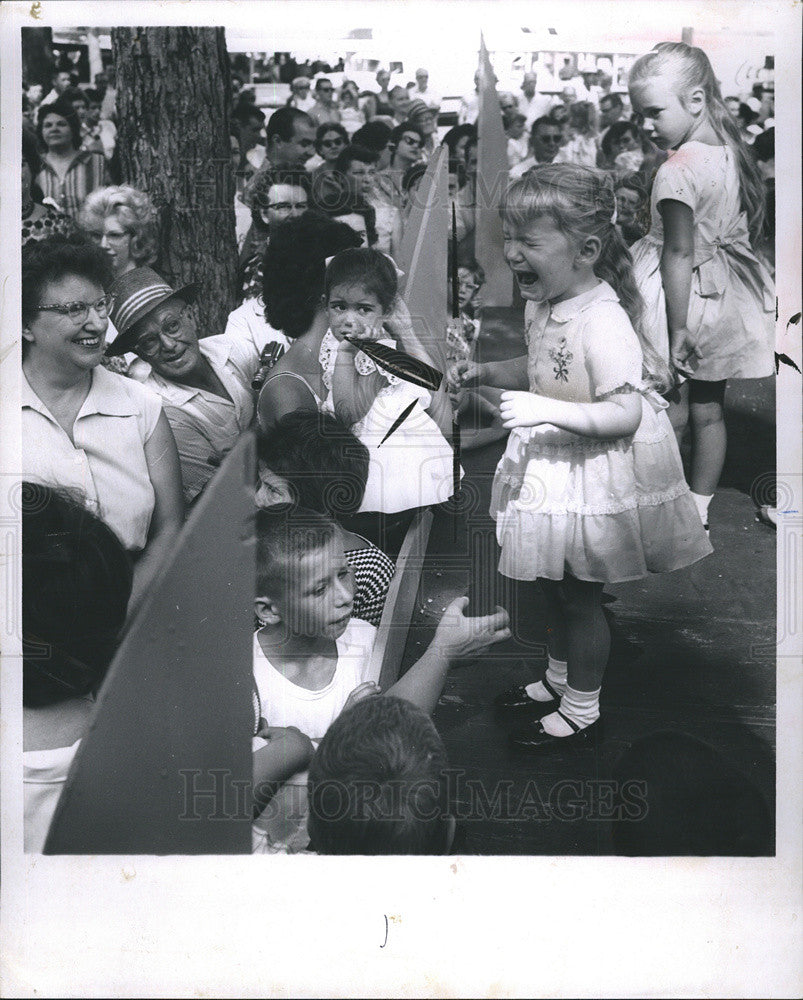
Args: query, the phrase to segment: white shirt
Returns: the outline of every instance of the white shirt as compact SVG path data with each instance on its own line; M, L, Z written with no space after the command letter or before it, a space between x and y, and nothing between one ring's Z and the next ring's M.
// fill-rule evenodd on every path
M29 853L41 853L62 791L72 762L80 743L80 739L70 746L36 751L24 751L23 756L24 852Z
M528 98L522 91L518 95L518 109L526 118L526 126L528 131L535 120L548 114L553 102L549 96L535 92L532 98Z
M90 389L75 420L72 441L31 387L23 373L21 388L22 424L22 477L30 481L74 489L84 495L88 508L113 529L127 551L137 551L145 549L155 500L144 448L153 433L162 410L160 398L149 389L99 365L93 369Z
M417 84L407 89L411 100L422 100L430 109L434 110L440 108L442 104L442 97L428 85L424 91L419 90Z

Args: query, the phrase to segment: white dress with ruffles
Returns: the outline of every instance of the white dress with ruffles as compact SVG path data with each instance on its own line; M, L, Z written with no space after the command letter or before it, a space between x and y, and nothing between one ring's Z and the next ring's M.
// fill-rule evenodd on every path
M453 490L453 457L451 448L427 410L432 398L428 390L401 380L385 371L360 351L355 355L355 366L359 375L368 375L377 371L389 382L378 393L368 412L350 429L369 450L369 472L364 497L359 511L391 513L442 503L451 497ZM331 388L338 343L331 331L327 331L321 345L319 356L324 384L329 391L321 406L322 411L334 413ZM387 440L383 439L401 413L414 401L417 405ZM388 338L377 341L393 349L399 345Z
M579 403L593 403L619 392L640 392L642 417L636 434L607 440L587 437L548 424L513 429L494 479L491 504L501 551L499 571L510 579L562 579L567 573L583 581L620 582L688 566L712 551L686 484L674 432L664 411L667 404L642 382L642 352L635 332L611 285L601 281L594 289L558 304L528 302L525 315L530 391L542 396Z
M659 265L664 239L663 222L657 205L664 199L674 200L690 206L694 214L694 257L687 325L702 356L693 378L702 381L765 377L774 374L774 289L771 276L750 245L746 217L740 206L739 176L732 150L727 146L710 146L694 140L683 145L658 169L651 193L651 231L631 248L636 283L645 303L644 329L661 357L670 358L665 296Z

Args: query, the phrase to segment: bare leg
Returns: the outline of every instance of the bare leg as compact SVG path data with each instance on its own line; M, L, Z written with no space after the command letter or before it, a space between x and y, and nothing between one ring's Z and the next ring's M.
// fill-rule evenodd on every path
M595 691L600 688L610 651L610 631L602 609L601 601L603 584L578 580L567 575L561 585L568 640L568 684L576 690L584 692Z
M727 438L724 417L724 398L726 385L725 381L712 382L690 381L690 420L692 432L692 457L690 487L693 492L707 497L714 493L719 482L726 455Z
M670 400L667 415L674 430L679 449L689 420L689 382L685 382L677 388L676 399Z
M567 627L563 604L560 591L562 585L560 581L543 579L539 581L546 604L547 638L548 653L553 659L566 662L568 656Z

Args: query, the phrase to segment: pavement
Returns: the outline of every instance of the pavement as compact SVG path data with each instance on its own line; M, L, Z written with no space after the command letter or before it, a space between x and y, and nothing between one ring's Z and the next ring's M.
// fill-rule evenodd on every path
M543 604L535 584L510 585L495 573L493 545L471 565L466 552L466 516L439 510L433 526L415 614L402 669L420 656L444 607L479 575L496 588L496 599L510 610L520 607L513 639L452 670L434 716L455 773L454 795L461 819L458 849L467 854L603 855L612 853L609 790L612 769L619 755L637 738L663 729L686 733L713 747L762 794L774 816L775 772L776 532L755 520L756 504L771 501L775 461L775 386L773 379L730 382L726 397L728 456L720 487L710 508L712 555L688 569L606 588L606 610L612 630L612 648L601 699L606 734L598 748L534 756L508 749L506 727L493 715L493 695L513 684L528 683L542 674L546 656ZM478 352L484 361L524 354L520 310L486 310ZM486 511L493 471L505 445L503 440L462 455L471 507L481 514Z

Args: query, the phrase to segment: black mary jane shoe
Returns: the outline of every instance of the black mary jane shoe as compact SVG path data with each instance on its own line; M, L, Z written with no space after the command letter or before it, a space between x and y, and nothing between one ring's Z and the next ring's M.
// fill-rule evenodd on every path
M564 749L570 749L595 746L602 736L602 722L600 718L585 728L580 727L562 713L557 712L573 730L571 735L563 737L556 737L546 732L541 721L537 720L508 737L512 748L534 752L548 752Z
M547 714L554 710L554 704L560 701L560 696L544 677L540 681L552 696L552 700L543 702L535 700L528 695L524 685L519 686L508 689L497 695L494 701L495 708L501 711L508 712L526 711L528 715L535 714Z

